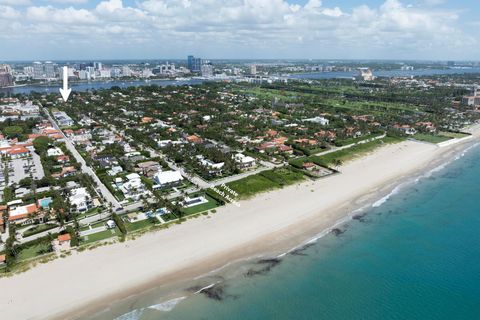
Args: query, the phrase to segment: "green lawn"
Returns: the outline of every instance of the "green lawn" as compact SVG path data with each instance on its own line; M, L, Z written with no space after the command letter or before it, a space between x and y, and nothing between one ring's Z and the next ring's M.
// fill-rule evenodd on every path
M344 146L360 142L366 140L371 139L375 137L381 136L384 133L375 133L377 134L372 134L364 136L362 136L358 138L351 138L340 140L335 141L335 144L338 146Z
M146 219L141 221L132 223L128 222L125 222L125 226L126 226L128 232L133 232L142 229L150 227L156 224L154 223L152 223L150 219Z
M80 244L87 244L102 240L103 240L121 235L120 229L116 228L114 229L110 229L97 233L82 237L82 243Z
M353 146L352 147L336 151L320 156L313 156L294 159L288 162L293 166L301 169L303 162L313 162L319 165L328 167L334 165L335 160L339 160L344 163L357 157L361 156L378 148L386 144L395 143L400 142L404 140L403 138L389 137L388 136L384 138Z
M23 233L23 237L29 237L29 236L37 234L54 228L58 226L55 224L42 224L37 226L36 226L27 230Z
M94 215L100 212L102 210L99 208L93 208L89 210L78 215L77 214L77 219L81 219L86 217L89 216Z
M412 137L417 140L431 143L436 144L452 139L452 137L449 137L441 135L434 135L419 133L416 134Z
M43 254L48 253L49 247L50 249L50 244L46 243L40 243L42 244L38 244L30 246L21 250L17 257L17 261L20 261L30 259Z
M452 132L443 131L439 132L440 137L441 136L453 138L459 139L462 138L469 136L470 135L466 133L456 132Z
M245 199L254 196L255 194L268 191L299 182L305 179L304 175L287 168L281 168L277 169L269 170L229 183L228 186L238 193L240 199Z
M278 185L272 181L263 176L257 174L229 183L228 186L229 187L238 193L241 199L249 198L256 194L274 189L278 187Z

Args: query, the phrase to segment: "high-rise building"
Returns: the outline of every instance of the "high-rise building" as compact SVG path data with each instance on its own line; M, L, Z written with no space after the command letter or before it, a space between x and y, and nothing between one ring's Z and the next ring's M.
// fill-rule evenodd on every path
M201 58L197 58L192 55L191 55L187 57L187 68L192 72L201 72L202 60Z
M0 87L5 87L14 85L13 84L13 80L12 71L9 65L3 64L4 65L0 65Z
M201 71L202 77L212 77L214 73L214 68L212 64L205 64L201 65Z
M40 62L34 62L33 65L33 78L36 79L44 79L45 77L43 64Z
M132 74L132 72L129 66L128 65L124 65L122 68L122 76L125 77L130 77Z
M34 73L34 68L31 66L27 66L23 68L23 70L24 74L28 76L29 77L33 77Z
M55 64L53 62L49 61L47 61L46 63L45 61L44 68L45 78L50 79L56 78Z
M250 74L252 75L256 75L257 73L257 69L256 64L255 66L254 64L250 66Z

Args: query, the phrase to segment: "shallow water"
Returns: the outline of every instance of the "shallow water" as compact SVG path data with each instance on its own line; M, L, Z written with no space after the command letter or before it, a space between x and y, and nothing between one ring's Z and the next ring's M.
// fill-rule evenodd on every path
M383 198L329 235L287 254L280 259L258 260L230 267L218 276L199 280L181 293L182 298L165 295L167 288L158 288L116 304L107 312L97 315L91 319L230 319L460 319L480 319L480 147L475 147L459 159L413 183L398 188L388 197ZM202 291L201 287L210 283L216 284Z

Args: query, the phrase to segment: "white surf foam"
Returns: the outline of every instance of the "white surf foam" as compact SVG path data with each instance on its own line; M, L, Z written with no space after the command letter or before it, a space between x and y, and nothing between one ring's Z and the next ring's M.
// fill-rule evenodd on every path
M114 319L117 320L136 320L140 319L141 315L143 314L144 308L140 308L142 309L136 309L131 311L116 318Z
M186 296L181 296L183 297L180 297L173 299L154 305L148 307L148 309L152 309L165 312L168 312L174 309L177 304L183 300L186 299Z

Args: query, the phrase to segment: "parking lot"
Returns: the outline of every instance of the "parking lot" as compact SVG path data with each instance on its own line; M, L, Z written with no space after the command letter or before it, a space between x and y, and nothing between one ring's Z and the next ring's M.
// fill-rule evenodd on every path
M36 179L40 179L44 177L44 173L43 168L41 164L40 157L34 153L32 158L14 159L10 161L9 166L9 180L13 183L17 183L23 179L31 176Z

